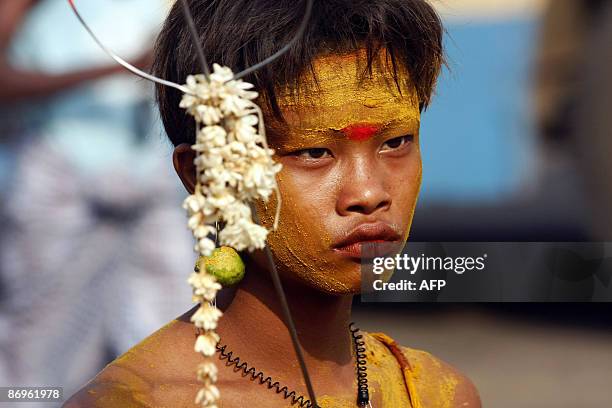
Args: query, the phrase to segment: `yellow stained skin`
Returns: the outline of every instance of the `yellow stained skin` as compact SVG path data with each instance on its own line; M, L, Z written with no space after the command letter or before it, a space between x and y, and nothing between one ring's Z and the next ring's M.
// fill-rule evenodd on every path
M79 398L87 403L78 406L105 407L193 407L193 396L200 386L195 380L195 365L191 340L182 340L185 333L189 338L190 328L184 325L182 335L177 335L177 322L173 322L142 342L108 366L105 371L83 390L84 395ZM466 379L450 367L426 352L402 347L403 352L412 367L416 392L423 408L480 407L466 395ZM411 407L406 385L398 362L387 347L368 333L364 332L370 394L374 406L380 408ZM354 408L357 385L354 380L352 391L345 395L319 395L318 400L322 408ZM239 397L245 388L252 392L247 380L235 379L235 373L227 373L227 378L232 380L232 394L224 383L220 385L226 396ZM238 406L240 399L233 398L226 400L226 406ZM271 406L289 406L271 396ZM267 398L266 390L261 390L259 385L254 385L257 393ZM181 341L185 343L176 348Z
M366 342L369 392L372 401L378 397L382 408L393 407L411 407L406 385L403 379L400 367L397 361L385 345L366 333L364 338ZM425 408L451 408L455 406L457 387L459 383L459 377L445 365L427 352L401 347L404 354L408 359L416 375L416 387L419 399ZM342 398L324 395L316 399L322 408L355 408L356 395ZM355 381L354 387L356 391L357 385Z
M314 71L317 83L310 74L304 76L299 84L301 91L297 96L288 91L279 96L279 103L288 127L268 119L269 141L283 167L277 178L283 202L278 230L269 234L268 242L283 274L290 279L327 293L357 293L360 289L360 267L358 263L333 253L331 245L345 236L357 225L364 222L382 221L392 226L401 235L403 242L407 239L420 187L422 170L418 138L420 119L419 101L412 83L404 84L399 91L384 63L385 52L373 66L372 75L362 75L365 68L365 56L362 50L350 54L322 56L314 61ZM387 193L395 200L389 210L366 216L338 214L339 198L344 194L360 194L349 191L359 170L363 172L364 187ZM333 166L315 169L305 168L290 153L300 149L326 148L339 153ZM414 135L414 140L410 152L400 159L390 159L376 155L383 142L405 135ZM352 141L340 130L354 124L374 124L380 129L376 135L367 141ZM258 213L265 226L271 228L276 206L274 198L266 205L258 203ZM408 72L399 71L400 78L409 78Z
M271 144L284 167L278 178L283 201L279 231L272 232L268 239L280 270L287 277L323 292L338 294L358 292L360 284L360 264L340 257L329 249L332 243L362 222L382 221L394 227L403 241L407 239L420 187L422 168L418 141L420 114L415 89L408 83L401 93L388 80L389 74L380 64L374 65L373 74L359 82L355 79L363 72L363 51L351 54L319 57L315 62L315 71L320 87L316 91L311 78L305 77L302 85L312 89L297 96L284 95L279 102L289 126L283 127L268 120ZM193 351L193 326L185 321L172 322L113 362L76 397L84 403L75 407L191 407L200 384L195 381L195 369L199 358ZM472 391L467 380L451 368L425 352L402 348L414 372L413 385L424 408L476 407L469 398ZM365 332L368 380L373 405L378 408L412 407L400 365L387 346ZM220 387L227 406L243 406L245 399L258 402L252 406L263 406L268 391L255 384L244 383L234 372L220 370ZM329 148L337 157L326 165L314 167L289 153L296 149ZM320 395L318 401L323 408L355 408L357 384L355 380L351 392L340 395ZM365 141L351 141L339 130L354 124L373 124L380 128L378 134ZM402 154L390 157L380 153L380 146L387 141L405 135L414 135L414 141ZM388 198L390 204L383 209L365 213L345 210L346 204L356 200L375 202L374 195ZM267 204L258 203L258 214L267 227L271 227L275 212L274 200ZM276 400L270 406L283 406L285 402ZM400 72L400 77L409 78L408 74Z

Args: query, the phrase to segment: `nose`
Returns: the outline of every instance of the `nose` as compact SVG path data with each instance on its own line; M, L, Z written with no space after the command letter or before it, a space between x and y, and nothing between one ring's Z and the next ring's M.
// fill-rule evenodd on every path
M355 214L369 215L379 211L385 211L390 207L392 199L390 194L385 187L385 179L387 175L381 174L377 171L376 164L369 160L355 160L352 164L344 169L345 174L340 177L341 183L337 203L337 211L339 215L344 216Z

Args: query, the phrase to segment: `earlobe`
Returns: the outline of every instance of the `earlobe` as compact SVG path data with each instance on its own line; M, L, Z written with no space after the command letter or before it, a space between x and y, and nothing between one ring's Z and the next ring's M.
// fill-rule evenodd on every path
M173 154L173 164L176 172L185 187L190 194L194 193L196 181L196 169L194 164L195 154L190 145L186 143L184 143L175 147Z

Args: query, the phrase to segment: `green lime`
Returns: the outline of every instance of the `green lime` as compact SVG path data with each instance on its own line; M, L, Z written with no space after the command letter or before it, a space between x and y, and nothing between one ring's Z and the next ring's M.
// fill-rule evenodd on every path
M243 279L245 272L245 266L237 251L230 247L223 246L215 249L211 255L207 257L200 257L197 262L197 266L198 270L202 270L204 265L206 272L214 276L222 286L232 286L238 283Z

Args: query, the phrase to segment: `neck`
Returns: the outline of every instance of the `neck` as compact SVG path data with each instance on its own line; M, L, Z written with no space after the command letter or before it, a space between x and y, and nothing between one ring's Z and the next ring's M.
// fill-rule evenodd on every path
M289 372L300 376L299 368L280 302L268 273L260 268L253 262L249 262L245 278L237 289L231 302L225 309L220 322L219 331L221 338L220 344L227 344L229 349L246 360L275 372ZM287 300L309 371L318 375L327 372L337 375L340 367L351 370L353 363L351 339L348 328L351 310L352 295L326 295L304 286L284 284Z

